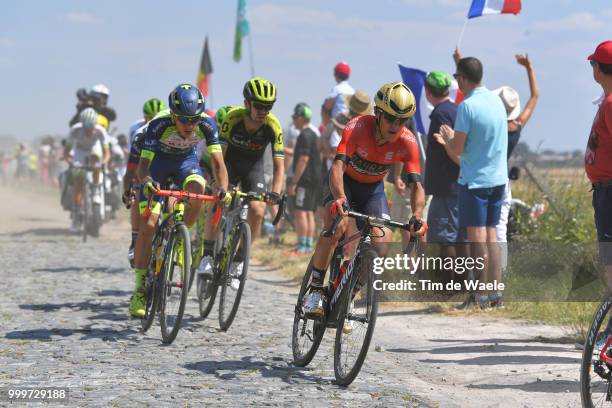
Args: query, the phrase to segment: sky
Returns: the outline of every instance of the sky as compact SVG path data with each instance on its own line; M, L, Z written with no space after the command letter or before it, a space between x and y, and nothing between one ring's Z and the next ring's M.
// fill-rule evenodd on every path
M317 114L321 104L335 83L332 75L333 67L340 60L348 61L352 69L350 84L372 96L382 84L400 79L397 62L427 71L436 70L455 72L451 54L456 44L471 0L323 0L299 1L245 0L252 33L243 43L243 60L236 64L232 59L237 1L201 1L162 2L147 0L89 2L72 0L24 1L6 3L0 17L0 133L28 140L45 134L64 135L68 133L68 122L75 112L76 89L102 82L110 88L109 105L117 111L118 119L112 124L125 134L129 125L140 118L144 101L153 96L166 100L173 87L182 82L195 83L205 37L209 37L213 70L208 106L213 108L228 104L242 104L242 86L250 77L249 41L251 43L255 73L273 81L278 87L278 100L273 112L287 125L296 102L307 102ZM584 148L596 109L592 101L601 95L601 88L592 80L592 70L586 58L600 42L612 38L612 3L608 0L523 0L523 11L518 15L495 15L469 20L461 45L462 55L479 57L484 65L484 85L491 89L504 85L513 86L519 93L524 105L529 94L526 71L513 60L516 53L528 53L534 67L540 88L540 101L521 139L535 149L571 150Z

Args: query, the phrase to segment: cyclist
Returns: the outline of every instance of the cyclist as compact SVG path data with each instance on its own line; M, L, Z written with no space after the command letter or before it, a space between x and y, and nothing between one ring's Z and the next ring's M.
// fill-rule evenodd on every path
M136 133L140 128L153 119L156 114L165 109L165 106L161 100L157 98L150 98L144 103L142 111L143 113L143 117L135 122L129 127L128 134L128 145L130 149L132 145L136 134Z
M202 139L206 140L218 186L218 195L220 199L225 198L227 186L227 173L218 139L215 121L204 113L205 104L204 97L196 86L188 84L180 84L169 94L169 110L162 111L148 124L137 170L137 175L142 184L140 191L140 209L144 210L147 204L147 196L158 188L159 184L170 179L184 190L200 194L204 194L205 182L198 161L196 147ZM135 261L135 291L132 297L129 309L131 316L143 317L146 299L143 290L144 281L151 254L151 245L154 232L161 210L161 200L156 200L148 219L141 220L139 235L136 242ZM184 220L188 228L194 224L202 208L202 201L191 200L186 208Z
M157 114L165 108L164 104L157 98L151 98L144 103L143 110L143 118L132 125L129 130L129 153L127 166L123 181L123 190L122 201L127 205L132 202L132 189L133 183L137 182L136 173L144 140L144 135L147 129L145 125ZM130 209L130 216L132 231L131 243L128 252L128 257L131 267L134 267L134 249L136 240L138 236L140 221L139 211L137 206L132 205ZM134 129L138 125L138 127Z
M92 108L87 108L80 112L79 118L80 122L71 127L68 143L64 146L64 158L73 168L87 164L94 167L93 176L93 182L96 186L94 194L92 198L94 203L101 204L102 194L101 176L100 178L102 165L108 162L110 158L110 153L108 141L108 135L105 129L101 126L97 124L98 116L97 112ZM72 174L71 178L74 190L73 203L75 210L80 207L82 200L82 179L85 173L77 169ZM80 220L76 217L72 218L71 231L78 231ZM72 157L70 154L72 150Z
M268 144L272 145L274 171L273 175L272 192L268 199L269 205L279 201L282 186L284 170L284 150L281 124L275 115L270 112L276 100L277 91L273 83L261 77L255 77L246 82L243 89L244 107L232 107L226 114L221 125L220 134L220 140L225 149L225 156L230 184L235 185L241 184L241 191L261 193L265 192L264 169L264 153ZM253 242L259 237L266 204L261 202L253 201L249 203L249 210L247 218L251 231ZM211 270L209 265L213 251L214 241L204 240L204 253L205 257L198 272L202 274ZM237 274L240 275L242 261L238 253L234 262ZM237 285L239 281L235 278L233 285Z
M384 179L393 163L404 163L406 170L404 182L410 185L413 215L409 221L413 225L411 232L422 236L426 230L426 224L421 222L425 201L423 188L420 182L420 166L418 145L414 135L404 126L408 119L413 116L416 110L416 104L414 96L408 87L401 82L384 84L376 94L374 115L365 115L354 118L346 125L331 168L329 178L330 193L324 200L327 210L325 214L325 229L329 228L337 214L345 216L349 206L357 212L389 219L389 209L384 190ZM304 309L306 314L312 317L321 317L324 313L323 280L334 250L339 240L346 230L348 220L344 219L339 223L334 236L330 237L320 236L312 259L313 265L312 272L311 291L304 300ZM386 252L385 245L380 245L391 241L391 232L386 230L384 236L374 238L380 256L384 256Z

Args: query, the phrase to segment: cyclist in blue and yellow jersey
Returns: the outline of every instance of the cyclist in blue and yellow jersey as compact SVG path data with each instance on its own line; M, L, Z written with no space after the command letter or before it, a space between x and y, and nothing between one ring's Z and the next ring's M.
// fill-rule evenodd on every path
M226 195L228 177L219 143L216 122L204 113L205 104L204 97L197 87L189 84L180 84L169 94L169 110L162 111L148 124L137 170L137 175L142 184L140 192L140 208L143 212L147 204L148 195L169 179L186 191L203 194L205 189L205 183L198 161L196 147L201 139L205 140L210 154L214 176L217 181L219 199L224 199ZM141 220L139 235L136 243L135 260L135 291L132 297L129 310L132 316L143 317L145 308L144 280L151 255L151 246L153 236L161 210L161 200L155 200L150 216L146 219ZM189 202L185 212L185 224L189 227L195 223L202 208L202 202L194 200Z
M146 124L152 120L155 115L166 108L162 102L156 98L151 98L144 103L143 110L143 119L132 124L128 132L129 136L128 142L129 150L126 172L123 179L123 190L122 200L127 206L132 200L131 194L133 183L137 183L136 173L144 140L144 135L146 132ZM132 237L130 246L128 252L128 257L131 267L134 267L134 249L139 230L140 220L138 206L131 204L130 217L132 229Z
M270 112L276 100L277 94L276 88L272 82L256 76L245 83L243 90L244 106L234 107L227 111L220 128L220 141L225 149L225 156L230 184L237 186L239 183L241 191L263 193L266 189L264 178L264 153L268 144L272 145L274 171L273 175L272 190L268 203L273 204L279 200L283 181L284 169L284 150L282 132L282 127L277 117ZM259 237L265 211L266 203L253 201L249 203L249 210L247 219L250 226L253 242ZM210 263L214 241L205 241L204 246L205 257L200 265L199 274L203 274L211 270ZM235 260L237 269L241 269L240 253Z

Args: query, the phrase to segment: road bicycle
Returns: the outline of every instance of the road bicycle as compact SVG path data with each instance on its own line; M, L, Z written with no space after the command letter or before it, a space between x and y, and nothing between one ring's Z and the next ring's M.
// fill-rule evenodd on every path
M252 192L246 193L238 191L232 193L232 199L228 209L222 213L217 229L217 235L214 248L212 275L200 278L197 286L200 316L205 319L212 309L219 288L220 286L219 313L218 318L221 330L225 331L229 329L236 315L244 288L250 259L251 232L247 217L250 201L268 201L270 196L268 192L259 194ZM279 200L279 209L273 224L278 223L284 211L286 195Z
M215 201L217 197L177 190L164 190L160 189L150 194L143 217L150 215L152 201L155 196L165 197L162 204L162 215L158 220L158 224L152 242L152 254L145 280L145 294L146 298L145 313L141 323L143 333L151 327L155 314L159 313L162 338L163 342L167 344L172 343L179 331L187 300L191 271L191 243L189 231L184 222L185 202L189 200Z
M337 328L334 347L334 371L337 385L347 386L356 378L365 360L375 327L380 295L380 291L374 289L374 263L378 255L372 244L372 238L381 237L385 234L383 227L410 229L410 225L349 211L347 215L357 220L359 230L351 236L342 238L334 251L331 262L328 283L324 290L325 298L330 300L326 302L324 318L318 320L307 317L303 308L303 299L309 291L312 272L312 258L303 277L295 308L292 335L293 362L296 366L303 367L309 364L316 353L321 342L326 328ZM360 239L352 259L343 261L344 247L356 239ZM338 216L328 231L323 232L324 236L333 236L342 216Z
M596 407L612 407L612 323L610 320L610 314L612 307L612 294L608 294L598 307L586 336L582 360L580 377L582 406L587 408Z

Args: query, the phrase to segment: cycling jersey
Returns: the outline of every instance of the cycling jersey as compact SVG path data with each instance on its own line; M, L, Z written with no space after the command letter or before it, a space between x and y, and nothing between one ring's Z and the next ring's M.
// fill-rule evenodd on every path
M131 147L134 142L137 132L138 131L142 128L142 126L146 124L146 122L144 119L140 119L132 124L129 128L128 133L128 148L131 149Z
M220 135L220 143L228 145L225 157L227 162L239 161L244 160L251 162L258 160L262 157L268 144L272 145L273 158L284 158L284 150L282 128L280 123L276 116L271 113L268 114L263 125L258 129L252 133L247 131L245 127L244 120L247 113L245 107L234 107L227 114L221 126Z
M401 162L405 164L407 177L409 182L420 181L419 148L415 137L406 127L402 127L395 139L380 146L376 144L376 117L371 115L363 115L355 118L346 124L341 141L337 148L336 158L345 162L347 166L345 173L352 179L358 182L370 184L383 180L393 163Z
M127 166L128 169L133 169L137 168L139 162L142 149L144 142L144 135L146 134L147 126L146 124L135 131L134 134L133 140L131 144L130 149Z
M183 138L177 131L169 109L161 112L154 119L149 122L145 136L141 153L141 157L146 159L151 160L158 154L163 158L176 159L182 160L187 156L196 154L196 147L201 140L205 140L209 153L217 152L221 152L217 131L217 127L215 121L203 112L201 115L203 119L196 127L192 135L187 138Z
M89 151L99 142L103 147L108 146L109 138L105 129L101 125L96 125L90 133L82 125L82 123L77 123L70 129L69 141L74 149Z

